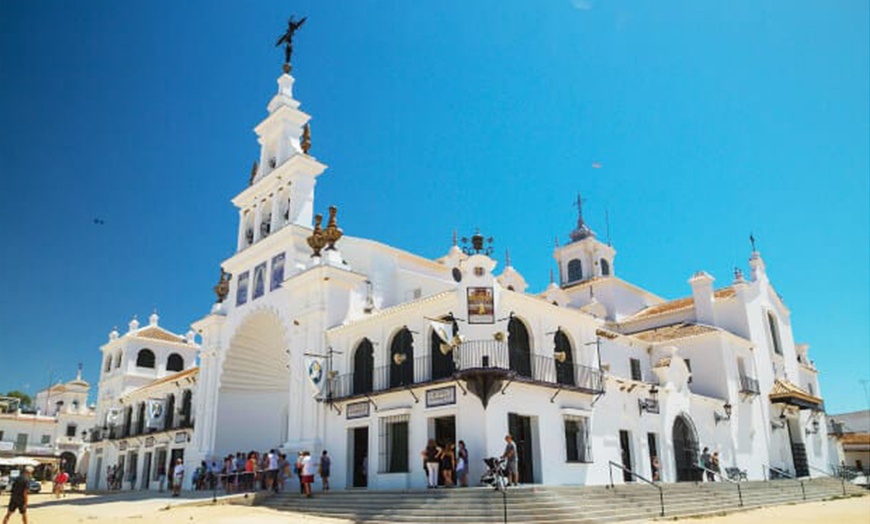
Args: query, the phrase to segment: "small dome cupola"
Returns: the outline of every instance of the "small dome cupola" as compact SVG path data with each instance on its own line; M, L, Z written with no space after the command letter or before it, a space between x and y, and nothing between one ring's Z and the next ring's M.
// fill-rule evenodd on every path
M575 204L578 210L578 216L577 225L575 229L569 233L572 243L581 241L590 238L595 238L595 232L585 223L582 210L582 205L583 199L579 193Z
M578 212L576 228L569 233L570 242L561 246L557 244L554 253L559 269L560 284L563 287L597 278L613 276L613 259L616 251L609 245L598 240L595 233L585 221L583 214L583 207L584 199L578 194L575 203Z

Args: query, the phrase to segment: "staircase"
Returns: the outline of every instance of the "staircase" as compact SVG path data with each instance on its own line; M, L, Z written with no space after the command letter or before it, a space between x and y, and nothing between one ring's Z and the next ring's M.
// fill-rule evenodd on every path
M792 442L791 445L793 460L795 468L795 477L804 477L809 476L809 471L805 446L803 443L796 442Z
M276 509L335 518L342 518L352 522L369 524L393 522L414 523L491 523L504 522L503 494L488 488L456 488L420 491L374 491L354 490L317 493L309 500L295 493L277 495L263 501L261 505ZM659 518L661 509L658 490L648 485L624 484L611 489L604 486L572 487L531 486L509 489L506 497L507 521L513 523L571 523L586 524L628 521L640 521ZM844 495L840 480L829 478L742 482L743 507L739 503L736 484L718 482L662 484L666 517L709 515L749 508L828 499ZM865 495L867 491L846 483L846 495Z

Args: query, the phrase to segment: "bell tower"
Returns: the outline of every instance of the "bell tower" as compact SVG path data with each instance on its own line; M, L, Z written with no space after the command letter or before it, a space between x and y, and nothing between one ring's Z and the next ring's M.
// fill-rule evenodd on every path
M293 98L294 78L290 75L291 67L285 62L283 72L277 80L278 90L267 106L268 116L254 128L261 149L259 159L252 168L248 187L234 198L233 202L239 210L238 252L291 224L311 229L312 225L316 179L327 167L310 155L311 139L310 116L299 109L300 102Z
M583 200L578 193L575 205L578 209L577 227L569 234L570 242L563 246L555 246L554 257L558 264L561 287L565 287L594 278L604 278L614 275L613 260L616 252L611 246L598 240L595 233L585 222L582 210Z

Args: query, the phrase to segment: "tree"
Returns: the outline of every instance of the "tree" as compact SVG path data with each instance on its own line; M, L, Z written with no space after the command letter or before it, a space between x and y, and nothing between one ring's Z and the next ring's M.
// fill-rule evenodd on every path
M20 399L20 409L30 408L32 403L31 397L27 394L21 391L17 390L13 390L6 393L6 396Z

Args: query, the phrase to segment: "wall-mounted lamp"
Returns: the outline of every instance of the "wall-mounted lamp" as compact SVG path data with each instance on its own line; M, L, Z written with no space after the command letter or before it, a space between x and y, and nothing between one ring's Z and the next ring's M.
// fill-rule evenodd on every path
M652 385L649 390L650 397L646 399L638 399L639 409L640 416L646 411L650 413L659 414L659 405L657 397L658 391L657 386Z
M716 424L723 421L730 421L731 416L732 412L732 406L730 403L726 402L723 407L725 414L721 415L717 412L714 411L714 419Z
M811 424L811 428L806 428L805 431L806 435L816 434L819 432L820 426L819 420L814 418Z
M784 428L786 424L784 421L780 420L772 420L771 422L771 426L773 430L779 429L783 429Z

